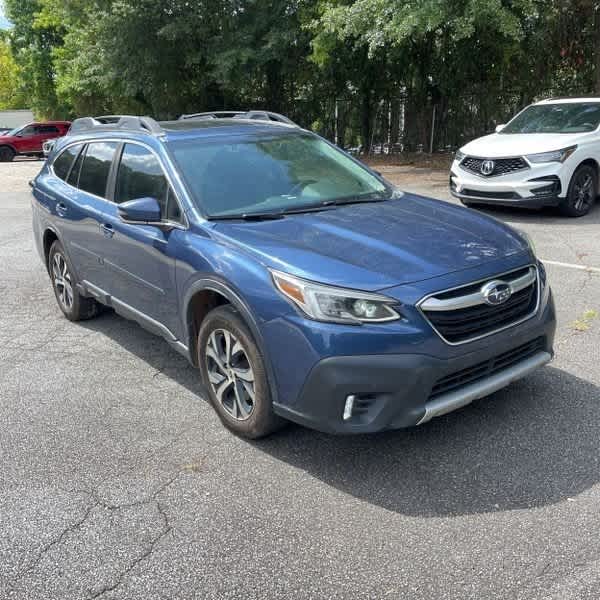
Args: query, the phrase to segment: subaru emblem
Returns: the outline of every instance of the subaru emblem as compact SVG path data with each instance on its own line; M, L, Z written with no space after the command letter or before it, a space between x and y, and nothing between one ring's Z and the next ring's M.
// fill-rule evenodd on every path
M492 281L485 284L480 291L486 303L492 306L497 306L506 302L512 296L512 288L508 283L501 281Z

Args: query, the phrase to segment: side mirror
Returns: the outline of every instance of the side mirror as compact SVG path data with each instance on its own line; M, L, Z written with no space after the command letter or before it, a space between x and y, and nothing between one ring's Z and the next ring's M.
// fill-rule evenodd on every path
M118 213L121 219L127 222L146 224L160 223L161 219L161 209L157 199L150 197L145 197L128 201L118 205Z
M495 127L495 132L498 133L499 133L504 129L505 125L506 124L500 124Z

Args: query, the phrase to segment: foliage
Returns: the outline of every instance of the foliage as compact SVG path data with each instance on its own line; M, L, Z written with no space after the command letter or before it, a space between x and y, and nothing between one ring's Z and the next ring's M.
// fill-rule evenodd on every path
M25 108L24 98L20 86L20 73L11 51L8 36L0 32L0 110Z
M383 139L393 131L403 131L402 142L410 147L429 143L433 110L436 106L436 137L440 143L460 143L461 137L482 133L534 98L551 93L600 93L600 9L598 0L344 0L90 0L5 0L7 13L13 24L11 47L26 96L24 101L41 115L61 117L105 113L140 113L173 118L184 112L230 108L267 108L289 114L304 126L311 126L342 143L370 144L375 138Z

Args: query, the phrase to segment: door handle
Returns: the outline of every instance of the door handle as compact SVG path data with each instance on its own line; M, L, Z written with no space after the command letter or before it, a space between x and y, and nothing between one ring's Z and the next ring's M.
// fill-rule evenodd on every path
M115 232L113 226L109 223L104 223L100 225L100 226L105 237L110 238L112 238Z
M64 217L67 212L68 208L67 207L63 202L59 202L56 206L56 211L59 216Z

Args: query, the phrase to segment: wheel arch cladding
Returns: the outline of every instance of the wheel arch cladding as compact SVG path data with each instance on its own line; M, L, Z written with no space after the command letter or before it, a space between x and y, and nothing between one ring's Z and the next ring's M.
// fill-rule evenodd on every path
M272 397L273 402L277 402L277 388L275 384L274 372L268 354L265 350L265 343L256 321L250 309L239 294L222 281L210 279L202 279L191 285L184 297L184 309L186 333L190 359L194 365L198 367L197 350L197 342L199 330L204 318L212 308L228 304L235 308L248 327L262 356Z
M59 240L58 236L54 230L50 229L45 229L43 236L43 247L45 263L47 270L49 270L49 258L50 250L54 242Z

